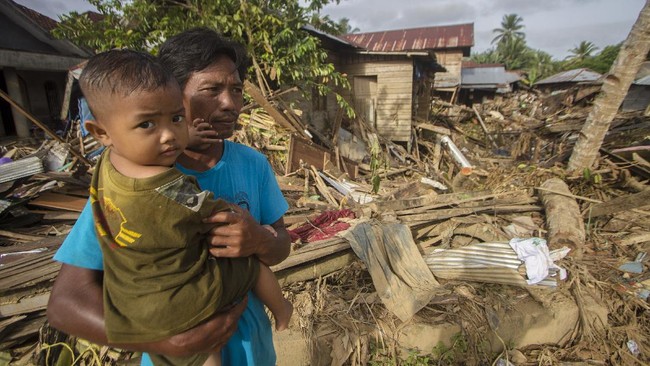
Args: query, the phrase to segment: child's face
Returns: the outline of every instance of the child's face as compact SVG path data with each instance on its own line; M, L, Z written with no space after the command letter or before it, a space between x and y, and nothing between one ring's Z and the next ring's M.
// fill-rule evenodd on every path
M101 123L106 132L107 140L103 142L112 148L111 154L115 154L122 160L128 161L133 167L142 166L172 166L188 144L188 127L185 120L182 95L180 88L177 84L171 83L165 87L152 91L139 91L125 97L116 95L109 97L106 104L114 106Z

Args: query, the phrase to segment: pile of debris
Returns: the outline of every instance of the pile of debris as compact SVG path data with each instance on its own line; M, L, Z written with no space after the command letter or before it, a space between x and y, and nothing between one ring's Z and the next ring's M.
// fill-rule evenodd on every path
M415 121L413 140L407 146L384 140L362 120L345 121L351 131L322 132L307 124L278 96L264 96L250 84L246 86L255 103L244 108L235 140L264 151L278 175L278 182L291 207L284 218L294 240L290 257L273 269L296 305L297 325L323 351L320 363L363 364L405 357L397 333L413 319L434 324L458 324L460 337L451 345L430 354L441 363L480 363L516 354L539 365L567 360L622 363L647 362L650 328L648 298L650 283L644 256L650 242L650 214L646 211L650 167L640 142L650 134L650 120L641 114L619 114L606 139L598 167L580 176L568 176L562 167L590 107L525 91L506 98L468 107L433 101L431 119ZM42 141L22 140L2 142L0 164L0 350L0 359L24 365L43 355L38 339L51 286L60 266L51 258L85 205L90 174L98 145L90 136L81 137L77 123L65 136ZM497 312L510 308L509 301L529 298L547 307L561 294L580 310L574 331L553 343L536 346L503 343L510 336L499 329ZM595 317L586 310L586 298L598 299L608 310L604 317ZM361 142L363 159L349 159L350 142L340 136L347 133ZM132 355L103 349L97 352L105 363ZM486 334L502 341L495 347L480 346Z

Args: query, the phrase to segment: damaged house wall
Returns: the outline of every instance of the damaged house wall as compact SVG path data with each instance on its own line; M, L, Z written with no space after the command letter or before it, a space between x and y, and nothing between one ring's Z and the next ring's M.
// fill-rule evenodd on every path
M380 135L392 141L406 142L410 140L413 118L428 118L433 89L452 93L460 86L462 58L469 55L473 40L473 24L459 24L461 25L440 26L378 32L349 34L341 37L333 36L311 27L304 29L321 40L321 45L329 52L330 60L339 72L346 74L351 86L351 90L340 90L341 94L355 109L358 114L375 127ZM317 97L303 110L315 126L322 126L325 131L328 125L332 126L337 112L337 105L334 95L324 97Z
M375 127L381 135L393 141L406 141L410 140L413 99L413 79L414 69L412 60L393 56L353 55L345 60L339 67L341 72L347 74L352 90L342 92L343 97L351 101L358 115Z
M0 80L0 89L6 93L16 102L51 128L56 130L61 127L58 116L65 86L68 69L89 57L90 53L75 46L68 41L55 39L49 32L56 27L57 22L35 11L10 1L0 1L0 8ZM31 123L2 99L0 105L0 136L30 137L32 133Z

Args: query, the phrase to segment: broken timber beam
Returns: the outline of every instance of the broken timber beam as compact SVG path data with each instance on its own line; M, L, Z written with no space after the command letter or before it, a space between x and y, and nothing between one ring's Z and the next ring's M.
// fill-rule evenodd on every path
M45 132L49 136L55 140L66 146L69 146L69 144L45 125L33 116L30 112L26 111L23 107L14 101L11 97L1 90L0 91L0 97L9 103L13 107L26 117L33 123ZM92 166L89 160L88 160L79 152L72 148L68 150L76 157L81 161L88 166Z
M301 135L305 136L305 132L299 130L277 109L266 99L259 88L247 80L244 82L245 90L255 101L258 104L281 126L291 131L300 133Z
M650 201L650 190L646 190L639 193L618 197L606 202L596 204L592 206L589 213L591 217L597 217L622 211L638 208L645 205L648 205Z

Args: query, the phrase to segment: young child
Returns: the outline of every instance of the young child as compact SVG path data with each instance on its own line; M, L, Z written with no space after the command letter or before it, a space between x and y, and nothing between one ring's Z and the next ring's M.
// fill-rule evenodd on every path
M104 307L108 341L114 343L146 342L160 340L195 326L215 313L236 303L252 288L274 315L277 330L287 329L293 306L282 296L279 285L270 269L254 258L215 258L209 255L208 245L203 238L211 226L202 223L202 219L218 211L229 210L229 205L224 200L214 200L210 192L199 190L195 178L184 175L174 167L175 160L184 150L188 142L188 127L185 121L181 90L176 80L155 58L147 54L128 50L113 50L91 57L80 76L80 86L95 119L86 122L87 130L107 148L95 168L90 189L95 226L101 241L104 264ZM192 365L220 365L220 357L216 349L213 355L203 354L185 358L152 355L153 364Z

